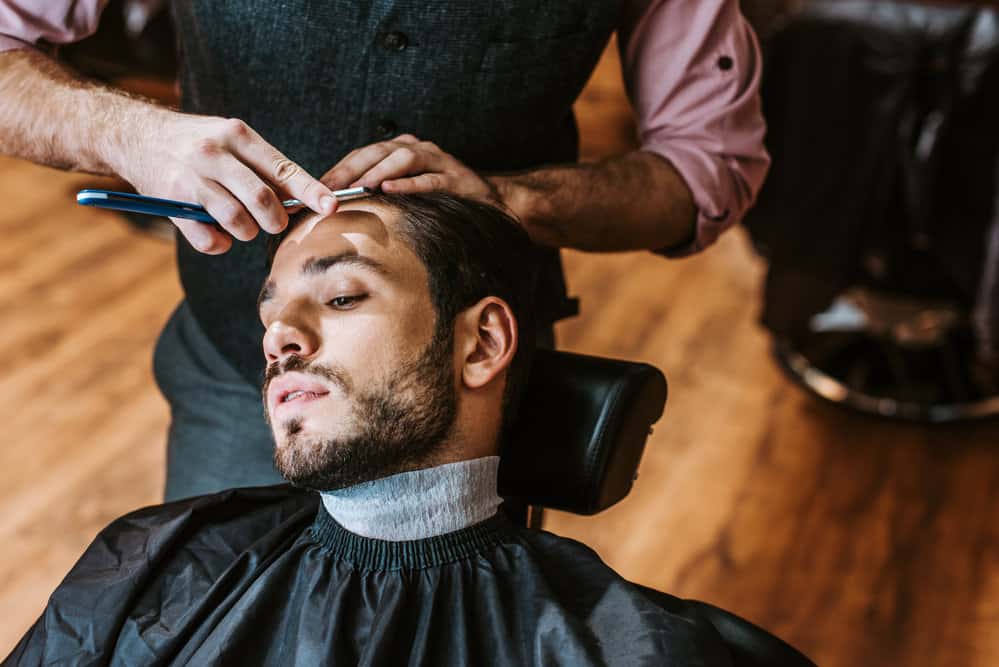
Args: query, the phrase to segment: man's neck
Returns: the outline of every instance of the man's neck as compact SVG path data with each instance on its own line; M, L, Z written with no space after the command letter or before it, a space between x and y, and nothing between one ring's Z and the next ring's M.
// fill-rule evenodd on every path
M456 531L482 521L496 514L501 500L497 493L497 476L500 457L489 456L398 474L343 489L321 493L323 505L334 520L350 532L366 537L390 541L399 541L423 539Z

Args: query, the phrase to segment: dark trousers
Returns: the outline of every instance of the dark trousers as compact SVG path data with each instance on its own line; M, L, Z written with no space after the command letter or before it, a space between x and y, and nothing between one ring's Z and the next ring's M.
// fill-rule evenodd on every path
M273 441L270 428L265 422L260 387L250 385L216 349L195 320L186 302L182 302L167 323L157 342L154 357L154 373L158 386L171 407L171 422L168 434L165 497L167 501L239 487L277 484L283 481L273 466ZM547 326L539 334L538 346L553 347L553 329Z

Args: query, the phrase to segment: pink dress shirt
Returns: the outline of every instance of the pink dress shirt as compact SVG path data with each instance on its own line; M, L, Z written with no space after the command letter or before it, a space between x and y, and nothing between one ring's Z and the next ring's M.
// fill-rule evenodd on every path
M698 211L696 239L685 246L663 250L664 255L679 256L696 252L712 244L724 230L739 222L759 191L770 164L763 142L765 125L760 106L759 91L761 56L756 37L740 11L738 0L628 0L618 32L624 82L636 114L643 149L663 156L673 164L691 189ZM36 46L41 42L64 45L94 33L107 0L0 0L0 51Z

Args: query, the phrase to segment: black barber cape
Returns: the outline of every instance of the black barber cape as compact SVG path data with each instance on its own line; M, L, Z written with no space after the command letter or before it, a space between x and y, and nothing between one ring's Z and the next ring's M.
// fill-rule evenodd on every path
M548 533L516 527L500 516L443 536L405 542L388 542L350 534L330 517L315 494L280 486L235 490L139 510L117 520L101 532L49 600L46 610L3 665L503 665L725 665L728 658L718 656L718 638L709 626L667 613L607 567L592 550L577 542Z

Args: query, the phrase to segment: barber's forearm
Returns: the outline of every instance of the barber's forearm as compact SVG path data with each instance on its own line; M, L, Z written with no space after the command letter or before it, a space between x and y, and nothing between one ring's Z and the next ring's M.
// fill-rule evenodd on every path
M261 228L273 234L284 229L289 218L278 197L299 199L312 210L329 214L337 208L333 193L240 120L181 113L113 89L78 79L44 54L28 50L0 53L0 152L53 167L122 176L142 194L202 204L222 228L182 219L173 220L194 248L214 255L229 250L234 240L251 241Z
M491 176L488 180L496 187L504 203L522 222L535 242L543 245L575 248L592 251L617 251L671 247L690 241L695 234L696 208L690 190L676 169L660 155L642 151L635 151L600 163L546 167L516 174Z
M128 145L133 143L143 123L170 111L125 93L74 77L72 73L41 52L29 49L0 52L0 154L22 158L47 166L103 174L117 173L116 164Z

